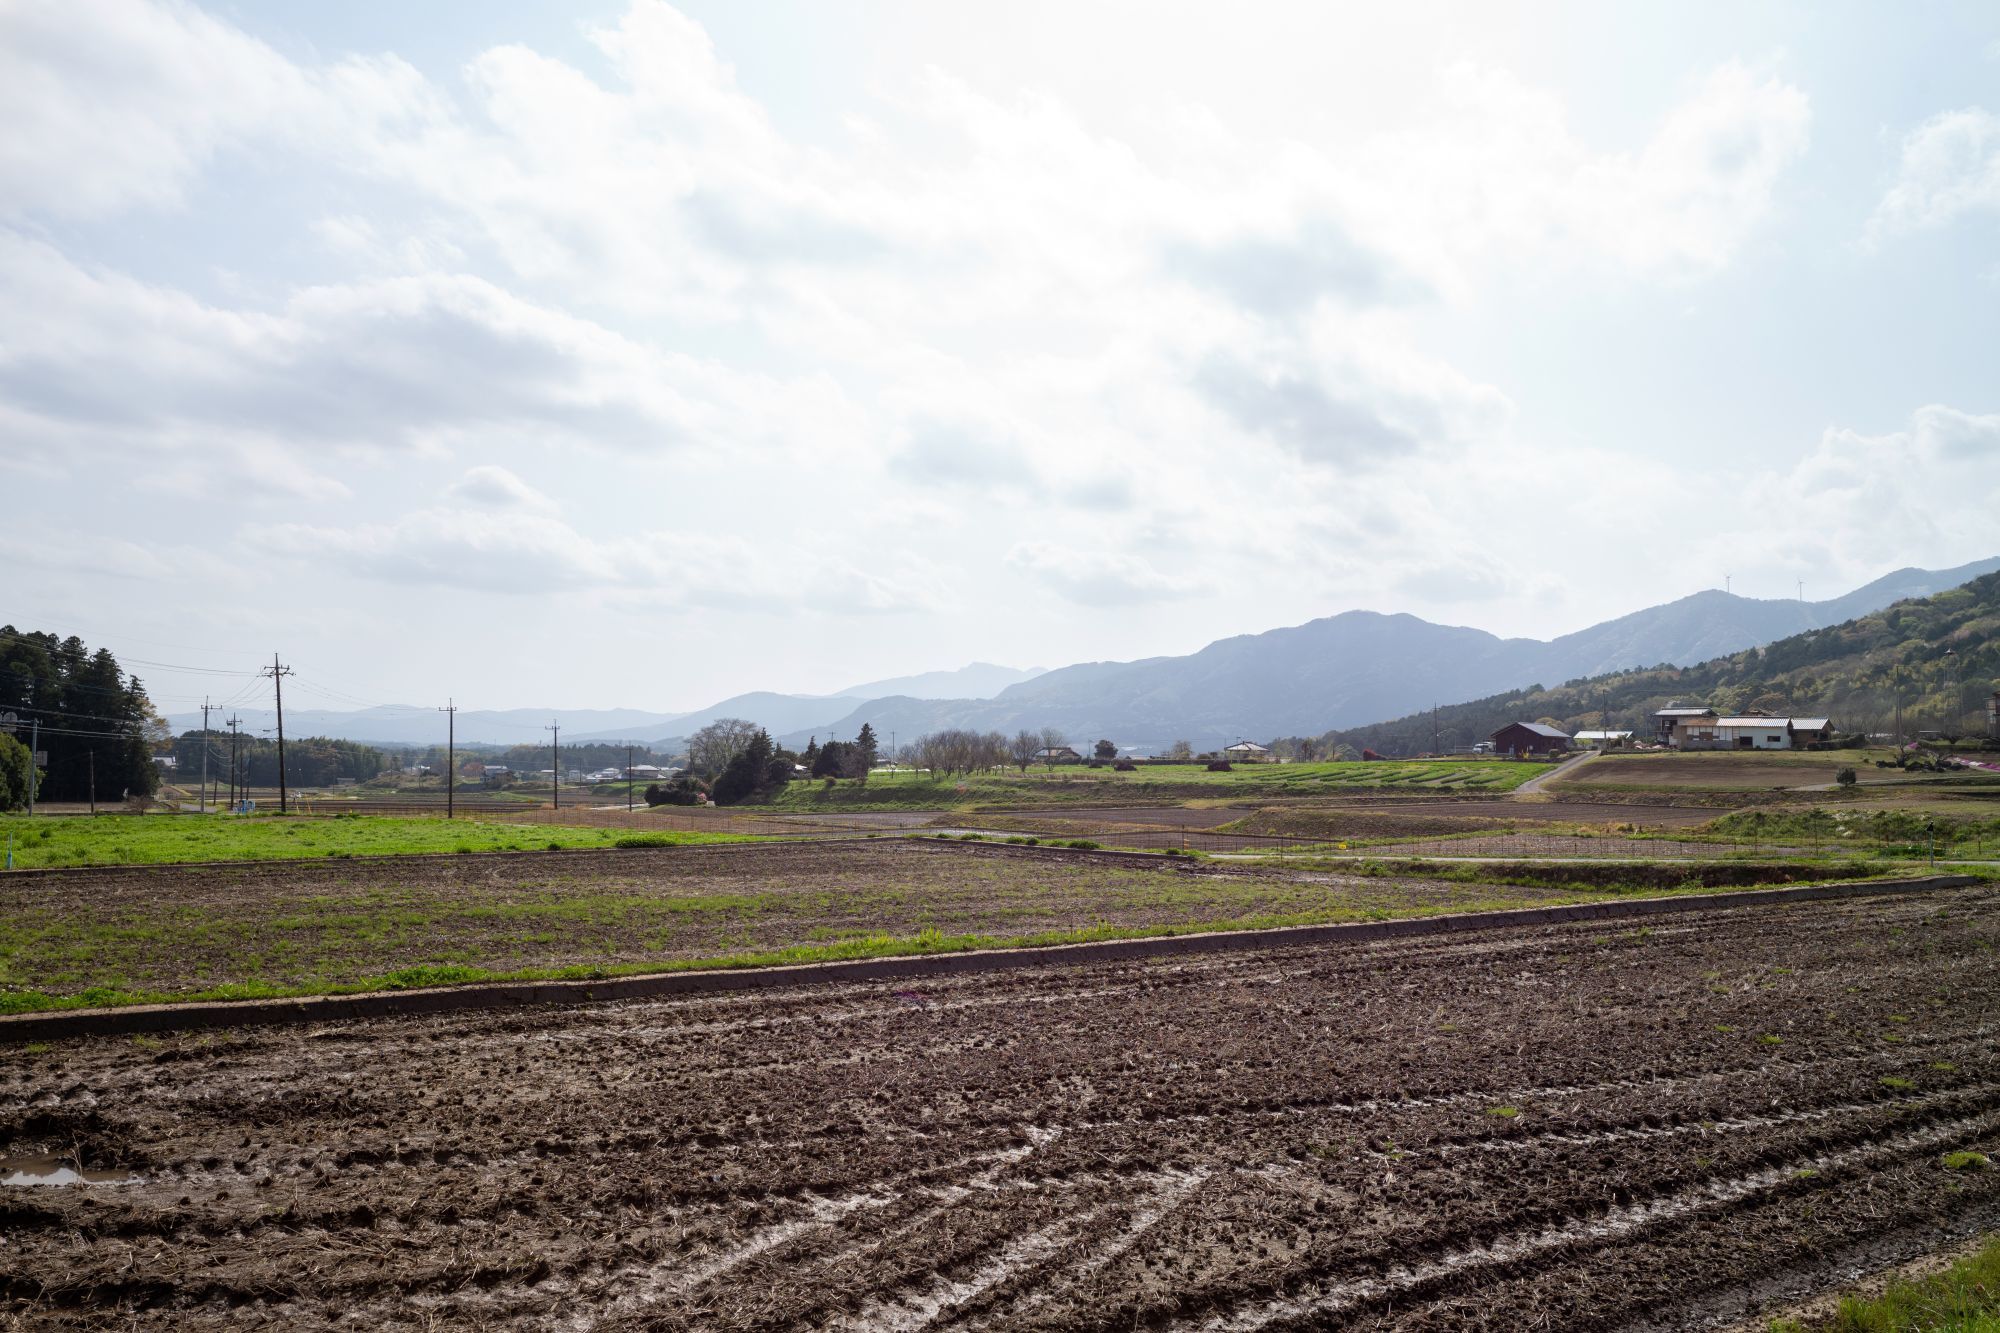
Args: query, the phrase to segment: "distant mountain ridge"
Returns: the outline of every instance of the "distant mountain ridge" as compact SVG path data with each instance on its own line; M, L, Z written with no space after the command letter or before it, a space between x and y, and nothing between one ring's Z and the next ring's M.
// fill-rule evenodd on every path
M1829 717L1840 734L1891 732L1899 718L1907 735L1926 729L1977 734L1984 700L2000 683L2000 573L1991 573L1926 596L1901 599L1843 621L1687 665L1614 672L1553 685L1514 690L1327 734L1326 742L1400 756L1483 740L1510 722L1549 719L1568 732L1587 727L1629 730L1650 739L1656 710L1672 702L1709 706L1726 713L1757 707L1769 712Z
M1535 684L1554 684L1633 667L1699 662L1865 615L1905 598L1930 596L2000 569L2000 556L1948 570L1900 569L1826 602L1752 599L1710 589L1544 641L1432 623L1410 614L1353 610L1299 625L1219 640L1191 654L1024 670L987 664L872 682L826 697L754 691L694 712L518 709L458 714L458 735L466 742L514 743L547 737L542 727L560 717L566 740L678 740L719 717L747 717L794 746L814 737L852 736L865 721L887 742L954 725L982 730L1057 727L1075 744L1108 737L1121 746L1152 751L1184 738L1204 749L1247 739L1319 734ZM287 732L398 744L429 744L442 737L441 721L432 710L413 708L341 713L288 709ZM268 710L243 710L246 728L270 727ZM176 732L199 725L198 712L169 715ZM997 684L1016 676L988 698L973 688ZM939 698L955 681L962 694Z
M946 725L1010 731L1022 726L1061 728L1073 742L1107 738L1122 746L1154 750L1186 738L1199 749L1283 735L1312 735L1539 682L1556 683L1629 667L1699 661L1846 620L1908 597L1931 595L2000 569L2000 556L1948 570L1901 569L1825 602L1747 598L1710 589L1547 641L1499 637L1481 629L1438 625L1408 614L1350 611L1291 627L1224 639L1186 656L1081 664L1049 671L985 701L893 698L870 701L833 724L834 735L852 734L865 720L879 733L911 737Z

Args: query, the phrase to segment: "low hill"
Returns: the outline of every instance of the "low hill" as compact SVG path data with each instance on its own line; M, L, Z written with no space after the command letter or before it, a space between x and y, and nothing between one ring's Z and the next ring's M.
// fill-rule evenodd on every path
M1512 721L1551 720L1567 731L1605 726L1651 736L1653 711L1676 701L1730 712L1748 708L1830 717L1840 731L1881 733L1893 729L1900 709L1903 730L1976 733L1983 724L1984 701L2000 684L2000 572L1930 596L1897 602L1883 610L1685 667L1663 666L1578 679L1550 688L1537 685L1372 725L1328 732L1323 743L1402 755L1473 743Z

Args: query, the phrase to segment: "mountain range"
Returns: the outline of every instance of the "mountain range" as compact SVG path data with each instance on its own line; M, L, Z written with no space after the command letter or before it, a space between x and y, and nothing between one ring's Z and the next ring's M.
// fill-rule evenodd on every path
M1615 672L1563 683L1514 690L1326 735L1327 753L1337 745L1401 756L1481 741L1509 722L1549 720L1569 733L1582 728L1624 729L1650 740L1656 710L1671 703L1709 706L1725 714L1756 708L1775 714L1799 713L1830 718L1840 734L1936 731L1942 734L1975 734L1986 699L2000 681L2000 572L1926 596L1909 598L1838 623L1686 665Z
M1904 599L1928 596L2000 569L1998 557L1947 570L1901 569L1830 600L1752 599L1710 589L1552 639L1504 638L1480 629L1435 624L1412 615L1355 610L1289 627L1219 640L1192 654L1078 664L1042 672L974 663L962 669L872 682L826 697L765 692L738 695L692 713L518 709L457 714L460 740L509 744L545 738L548 721L560 715L566 740L672 741L719 717L745 717L767 728L784 743L801 746L811 737L851 737L865 721L886 741L951 726L1004 731L1058 727L1076 744L1108 737L1121 746L1149 752L1185 738L1201 750L1248 738L1313 735L1541 683L1554 684L1638 667L1699 662L1856 618ZM393 708L347 713L287 710L287 731L397 744L432 744L443 732L434 710ZM198 713L169 716L176 731L199 725ZM269 717L239 710L253 730L270 727Z

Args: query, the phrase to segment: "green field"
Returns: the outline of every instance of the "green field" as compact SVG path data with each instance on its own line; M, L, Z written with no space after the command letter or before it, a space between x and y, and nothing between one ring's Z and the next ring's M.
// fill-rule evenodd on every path
M789 809L928 809L1036 805L1139 805L1351 794L1376 790L1405 790L1434 793L1505 793L1548 769L1540 764L1471 759L1238 765L1230 772L1210 772L1201 764L1143 766L1132 772L1072 765L935 778L924 772L878 772L865 781L801 781L788 784L770 804Z
M1566 873L1508 872L1514 883L1488 883L1478 867L1455 867L1449 878L1389 867L1324 866L1312 875L1281 867L1002 856L919 841L881 838L618 858L261 863L81 881L54 894L38 878L0 876L0 1012L178 1000L338 993L507 978L591 977L696 967L738 967L1401 917L1598 900L1632 891L1627 883L1583 884Z
M508 823L487 819L405 818L355 815L326 818L157 814L133 816L0 816L0 859L10 844L16 869L208 861L261 860L430 853L615 847L622 844L667 845L749 841L740 834L627 830L577 826Z

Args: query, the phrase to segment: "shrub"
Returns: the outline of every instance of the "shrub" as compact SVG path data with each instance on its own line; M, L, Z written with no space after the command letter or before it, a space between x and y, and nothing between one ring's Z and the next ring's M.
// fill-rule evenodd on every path
M1231 763L1224 760L1215 760L1207 763L1206 770L1210 772L1228 772L1233 771Z
M645 789L644 798L649 806L672 805L689 806L699 804L708 789L699 779L687 774L681 774L665 784L651 784Z
M1843 788L1851 788L1856 785L1858 779L1855 769L1851 767L1843 767L1837 774L1836 783Z
M1114 771L1121 772L1132 772L1137 771L1137 765L1129 761L1121 760L1113 764Z

